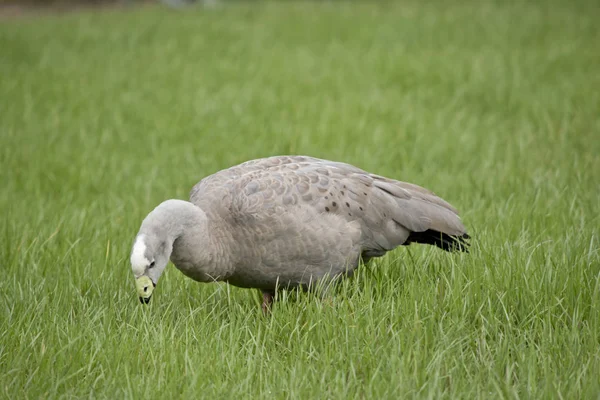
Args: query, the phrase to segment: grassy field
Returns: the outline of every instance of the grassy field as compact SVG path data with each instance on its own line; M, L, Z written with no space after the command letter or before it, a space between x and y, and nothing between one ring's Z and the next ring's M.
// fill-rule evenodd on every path
M334 398L599 398L600 387L600 9L592 2L542 2L535 4L477 1L426 3L410 0L399 3L306 2L244 3L178 12L158 7L29 15L0 19L0 391L2 398ZM261 316L258 293L221 284L197 284L169 266L148 307L139 305L128 261L130 248L142 218L164 198L187 198L190 187L204 176L240 161L277 154L305 154L353 163L370 171L427 186L459 208L474 241L471 254L451 255L427 246L402 248L367 266L323 301L311 295L286 293L269 319Z

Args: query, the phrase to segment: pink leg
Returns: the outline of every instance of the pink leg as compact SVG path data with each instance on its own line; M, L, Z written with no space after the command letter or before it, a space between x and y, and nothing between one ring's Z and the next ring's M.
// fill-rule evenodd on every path
M274 299L274 293L267 291L262 291L263 297L263 301L261 307L264 314L266 315L270 313Z

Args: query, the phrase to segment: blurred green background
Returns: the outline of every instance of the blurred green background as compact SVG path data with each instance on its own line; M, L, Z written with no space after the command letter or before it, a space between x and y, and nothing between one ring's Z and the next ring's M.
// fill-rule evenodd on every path
M0 270L0 393L7 398L117 397L121 398L270 396L278 398L396 398L400 397L597 398L600 393L600 261L598 241L600 180L600 10L596 2L408 1L392 2L216 2L174 8L158 3L83 6L3 4L0 8ZM204 176L242 161L278 154L302 154L352 163L369 171L426 186L456 206L474 239L470 255L450 255L429 247L400 248L365 269L326 300L285 294L269 320L261 316L256 292L222 285L197 285L169 266L149 308L138 305L128 261L131 243L142 219L155 205L168 198L186 199L190 188Z

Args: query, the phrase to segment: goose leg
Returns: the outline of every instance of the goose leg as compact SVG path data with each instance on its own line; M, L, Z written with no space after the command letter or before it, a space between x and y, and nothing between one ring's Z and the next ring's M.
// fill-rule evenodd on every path
M263 301L261 307L264 314L269 314L272 305L274 300L274 293L270 291L262 291L263 297Z

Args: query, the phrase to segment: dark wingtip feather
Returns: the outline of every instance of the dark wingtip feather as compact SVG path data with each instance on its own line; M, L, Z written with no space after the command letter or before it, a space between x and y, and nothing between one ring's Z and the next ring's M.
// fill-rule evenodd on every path
M412 232L408 238L404 245L408 245L411 243L427 244L434 245L446 251L456 251L469 252L468 248L470 244L466 241L471 238L468 234L458 235L450 235L433 230L427 230L422 232Z

